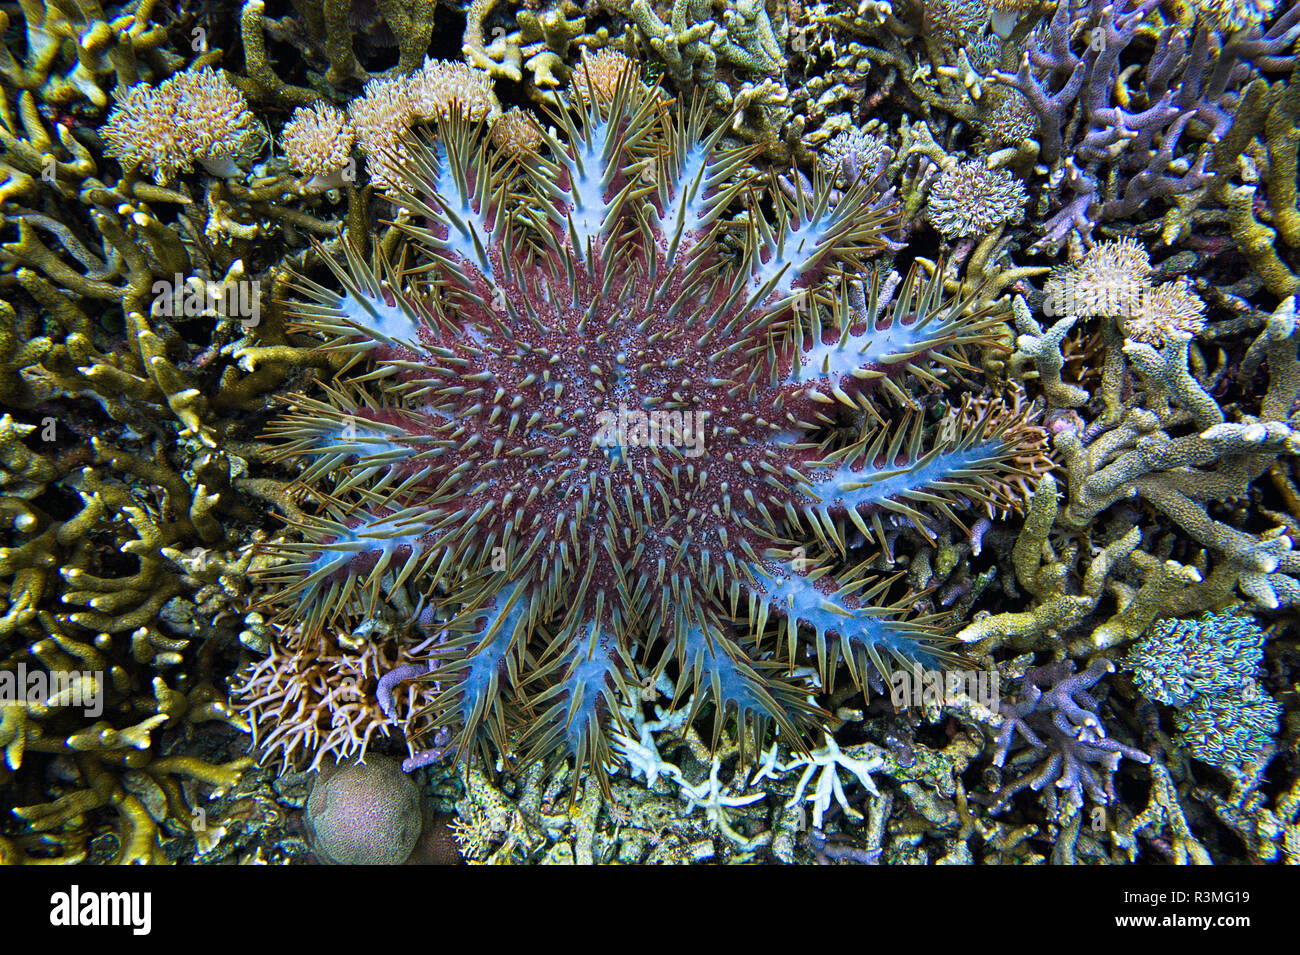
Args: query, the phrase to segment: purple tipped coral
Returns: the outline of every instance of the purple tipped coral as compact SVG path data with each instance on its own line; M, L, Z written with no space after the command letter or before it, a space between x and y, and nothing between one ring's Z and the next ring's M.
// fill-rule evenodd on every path
M1029 747L1014 754L1008 768L1024 771L997 793L992 811L1002 811L1016 794L1027 788L1043 793L1050 812L1057 813L1058 792L1064 794L1067 814L1081 806L1086 796L1097 804L1108 804L1114 797L1113 775L1123 757L1147 764L1152 758L1141 751L1109 738L1098 714L1098 700L1087 691L1115 667L1108 661L1094 661L1085 672L1075 674L1073 661L1068 660L1026 670L1021 686L1022 701L1014 704L1002 703L999 709L1004 721L996 743L994 765L1002 767L1018 736Z
M1054 214L1044 223L1042 247L1054 248L1070 237L1090 245L1097 224L1134 216L1151 200L1187 195L1212 181L1210 142L1226 134L1253 61L1279 67L1293 61L1286 55L1300 23L1300 8L1292 8L1265 31L1260 22L1265 16L1240 18L1242 28L1226 37L1211 29L1189 31L1171 23L1152 37L1149 18L1158 0L1065 0L1035 30L1016 73L994 73L995 79L1022 92L1039 118L1040 161L1052 169L1047 191ZM1128 90L1141 88L1141 97L1130 96Z

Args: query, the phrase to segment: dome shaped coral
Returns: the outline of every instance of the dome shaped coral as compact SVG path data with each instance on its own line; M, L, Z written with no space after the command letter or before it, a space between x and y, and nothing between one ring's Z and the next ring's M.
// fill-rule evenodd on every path
M323 769L314 781L306 806L307 827L314 850L325 861L343 865L399 865L410 857L423 830L423 815L419 790L411 778L402 773L397 763L388 757L371 755L365 763L349 764Z

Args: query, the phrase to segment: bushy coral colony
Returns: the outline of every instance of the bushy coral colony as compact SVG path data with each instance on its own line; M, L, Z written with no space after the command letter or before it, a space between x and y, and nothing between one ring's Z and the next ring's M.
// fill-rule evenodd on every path
M1300 493L1296 471L1300 398L1300 5L1262 0L871 0L855 4L664 0L311 3L245 0L231 19L205 5L84 1L0 9L0 631L0 861L1047 863L1300 862Z

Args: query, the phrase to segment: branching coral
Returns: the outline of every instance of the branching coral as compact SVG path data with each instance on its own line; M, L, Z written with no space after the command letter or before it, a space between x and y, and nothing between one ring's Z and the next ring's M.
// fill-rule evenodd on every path
M358 60L358 47L378 40L397 47L396 61L388 64L404 75L417 69L428 52L435 27L436 0L380 0L375 4L362 7L335 0L302 0L293 4L297 16L278 22L267 21L264 0L246 0L241 10L240 25L245 61L244 91L259 101L269 101L285 107L311 105L319 95L310 88L288 85L278 75L267 51L267 35L293 42L300 50L311 53L312 62L323 68L322 81L338 89L375 78Z
M96 467L71 467L76 457L22 455L18 443L9 448L3 466L8 496L5 516L15 546L3 548L0 565L7 579L0 620L0 744L6 755L0 778L14 787L10 796L21 831L6 828L25 857L83 858L101 808L117 819L116 858L124 863L161 860L162 824L170 834L190 832L191 807L202 804L193 782L219 791L230 787L248 761L235 759L222 766L189 756L163 755L178 732L215 720L246 729L217 687L211 644L199 653L185 633L164 622L188 617L202 584L190 574L204 572L197 562L184 569L168 558L168 548L208 525L184 481L161 460L150 465L123 451L99 447L103 458ZM210 629L248 599L247 581L229 581L224 600L204 598ZM133 496L130 485L141 479L155 481L160 503L156 510ZM61 518L45 510L62 493L79 496L81 503ZM40 785L41 774L57 764L64 767L51 791ZM214 475L213 461L195 465L199 473ZM221 566L236 567L242 559L227 554Z
M673 0L670 17L667 22L661 19L647 0L633 0L629 13L657 56L663 60L671 77L685 90L697 84L711 91L720 102L731 103L732 95L726 84L716 78L718 62L763 75L779 74L786 66L785 56L765 4L760 0L741 0L727 7L720 23L716 18L711 0Z
M1066 526L1085 528L1102 512L1123 499L1138 497L1150 503L1192 538L1224 559L1211 586L1223 597L1235 584L1257 604L1270 608L1293 601L1298 589L1293 577L1297 565L1285 529L1250 535L1211 516L1209 505L1246 494L1250 486L1280 455L1297 449L1289 419L1299 384L1294 299L1283 300L1242 360L1250 375L1267 359L1270 385L1252 412L1240 408L1233 423L1191 368L1191 339L1165 324L1162 333L1170 336L1159 352L1145 342L1110 337L1101 376L1104 412L1091 427L1061 427L1054 441L1069 476L1069 505L1063 515ZM1016 305L1017 322L1024 331L1012 366L1036 368L1052 405L1078 408L1088 400L1087 392L1061 381L1061 341L1078 320L1077 309L1044 333L1020 301ZM1199 316L1200 306L1183 287L1177 294L1187 299L1186 311ZM1124 407L1123 395L1144 394L1143 404ZM1162 297L1140 287L1142 298L1160 304Z
M11 87L26 90L50 103L69 105L85 100L101 109L108 104L107 91L137 83L143 60L154 60L167 40L167 27L153 21L157 0L137 0L124 6L123 15L109 15L97 0L83 0L77 3L43 3L30 0L17 4L25 25L25 62L20 63L6 44L0 44L0 73ZM0 34L9 31L9 13L0 13Z
M1255 23L1225 39L1208 29L1190 34L1173 23L1160 30L1150 53L1140 54L1140 75L1121 67L1123 59L1145 48L1146 21L1157 0L1132 0L1108 5L1096 0L1073 0L1058 4L1050 20L1036 30L1016 72L995 72L991 78L1021 92L1038 115L1040 159L1053 169L1047 185L1055 214L1043 225L1043 246L1056 246L1069 237L1090 245L1095 225L1133 215L1149 202L1187 195L1206 188L1213 178L1210 143L1190 144L1194 137L1223 137L1228 130L1251 60L1274 66L1300 28L1300 14L1293 9L1266 33ZM1184 231L1190 225L1185 215L1174 231Z
M470 64L494 77L501 76L515 82L527 79L543 97L562 84L565 60L579 43L586 47L603 46L602 37L586 34L586 21L581 8L570 0L557 0L539 10L524 8L515 12L512 21L503 17L501 22L510 24L487 27L487 21L498 4L498 0L472 0L467 10L467 19L462 48Z
M1300 146L1300 63L1296 64L1287 80L1268 84L1260 77L1243 92L1229 132L1215 150L1216 194L1228 206L1230 231L1239 249L1273 294L1284 297L1300 294L1300 276L1294 263L1290 264L1282 257L1289 249L1292 256L1300 249L1300 212L1297 203L1297 152ZM1300 22L1300 8L1295 8L1284 18ZM1257 151L1251 147L1257 137L1264 149ZM1242 156L1257 155L1259 160L1248 162ZM1263 181L1259 182L1258 165L1263 167ZM1262 187L1264 203L1257 201ZM1246 180L1242 185L1234 184L1237 178ZM1261 205L1267 208L1267 215L1262 215Z
M1205 504L1240 494L1284 452L1293 453L1292 430L1287 422L1298 384L1294 300L1287 300L1274 314L1252 348L1256 362L1267 356L1272 379L1257 412L1238 423L1226 423L1222 411L1187 370L1187 341L1170 342L1159 355L1147 346L1129 345L1124 351L1139 362L1153 410L1132 408L1116 425L1093 435L1087 444L1078 430L1063 430L1055 440L1071 478L1067 522L1081 527L1118 500L1136 494L1154 505L1201 544L1218 552L1239 568L1241 589L1266 607L1293 600L1298 589L1289 575L1299 568L1286 537L1250 535L1210 517ZM1165 431L1189 415L1199 432L1173 437Z
M257 296L265 256L236 234L238 216L257 217L259 230L294 214L232 182L197 173L165 189L99 155L109 136L94 137L76 123L85 106L57 119L27 90L13 100L7 87L0 106L8 181L0 258L5 323L15 337L4 339L0 481L7 495L4 519L11 533L0 568L0 667L10 676L21 668L101 694L98 717L58 694L4 701L4 836L15 857L141 861L170 859L203 835L192 830L210 794L229 789L247 763L234 752L212 760L245 724L224 702L222 644L234 638L254 591L247 577L259 562L241 539L252 516L236 486L249 470L246 423L239 421L292 371L318 362L293 348L256 371L238 366L237 342L283 348L287 341L275 307ZM201 155L219 161L254 123L223 76L202 65L172 75L180 60L170 54L134 60L123 42L113 60L122 68L120 90L142 82L188 97L183 123L158 135L188 135L195 153L176 159L186 169ZM207 726L201 751L183 744L205 723L228 725L229 733Z
M828 735L822 747L805 754L798 754L787 764L778 763L775 745L766 756L762 765L751 781L751 785L768 775L803 770L787 807L797 806L806 801L814 807L811 821L814 829L821 830L826 812L831 808L832 799L846 814L859 819L862 815L849 804L839 774L841 768L852 774L869 794L880 796L869 774L884 764L879 758L857 758L843 752L833 738ZM807 788L815 775L817 779L810 793Z
M1209 852L1194 836L1182 806L1175 783L1167 767L1157 760L1151 764L1152 785L1150 799L1146 808L1123 825L1112 836L1127 852L1130 862L1136 857L1136 836L1147 830L1153 830L1145 838L1162 848L1168 847L1164 854L1171 863L1204 865L1213 864ZM1163 834L1166 830L1169 834L1166 842Z
M1118 589L1110 579L1122 563L1132 564L1141 575L1141 587L1121 591L1118 612L1070 647L1073 652L1092 652L1138 636L1188 585L1202 580L1196 569L1158 558L1138 549L1142 537L1136 527L1117 534L1095 553L1085 569L1076 570L1078 543L1068 543L1058 551L1049 540L1058 519L1057 483L1050 474L1040 481L1010 557L1017 582L1034 600L1026 609L1000 613L975 620L958 632L958 639L977 644L977 650L986 653L1006 645L1020 648L1031 646L1045 635L1068 634L1094 612L1108 588ZM1069 583L1075 573L1081 578L1076 588Z
M1028 746L1013 756L1008 768L1027 770L1002 788L995 797L994 812L1006 806L1017 793L1027 788L1043 793L1050 812L1056 815L1059 795L1064 795L1063 815L1072 817L1083 804L1085 796L1098 804L1107 805L1114 797L1114 775L1122 758L1148 764L1151 756L1109 737L1098 715L1098 701L1088 691L1106 674L1114 671L1114 665L1106 661L1096 661L1084 672L1075 674L1073 661L1028 669L1023 677L1019 702L1001 704L1000 711L1004 721L995 747L994 764L1001 767L1018 739Z

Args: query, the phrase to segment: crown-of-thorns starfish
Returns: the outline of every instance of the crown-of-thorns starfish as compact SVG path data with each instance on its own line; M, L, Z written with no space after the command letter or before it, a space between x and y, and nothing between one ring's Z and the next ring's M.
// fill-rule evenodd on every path
M481 127L456 118L440 125L436 140L406 143L405 184L395 190L404 243L391 260L367 260L345 239L342 260L330 262L340 292L306 278L296 280L295 316L362 371L296 406L274 429L288 453L307 459L302 481L321 488L322 509L278 548L286 560L274 573L309 631L348 611L368 613L394 589L411 583L436 604L452 637L436 672L438 725L454 728L461 754L490 744L503 753L516 730L527 758L569 754L602 776L610 757L607 730L629 685L668 670L680 697L736 716L742 741L778 728L795 745L818 717L802 662L814 663L826 687L841 662L860 686L871 669L940 664L951 657L940 619L907 616L914 599L884 601L892 581L869 578L849 539L883 542L889 526L959 520L953 509L1012 507L1044 464L1044 434L1019 400L965 398L937 428L905 392L909 381L933 389L964 367L963 347L987 340L998 316L971 301L945 300L941 280L909 275L885 304L880 282L847 279L879 247L891 213L873 208L871 184L858 183L833 202L829 184L792 198L758 188L750 148L724 148L701 107L675 114L629 70L609 94L576 100L553 113L544 156L516 166L494 157ZM723 219L748 199L748 219Z

